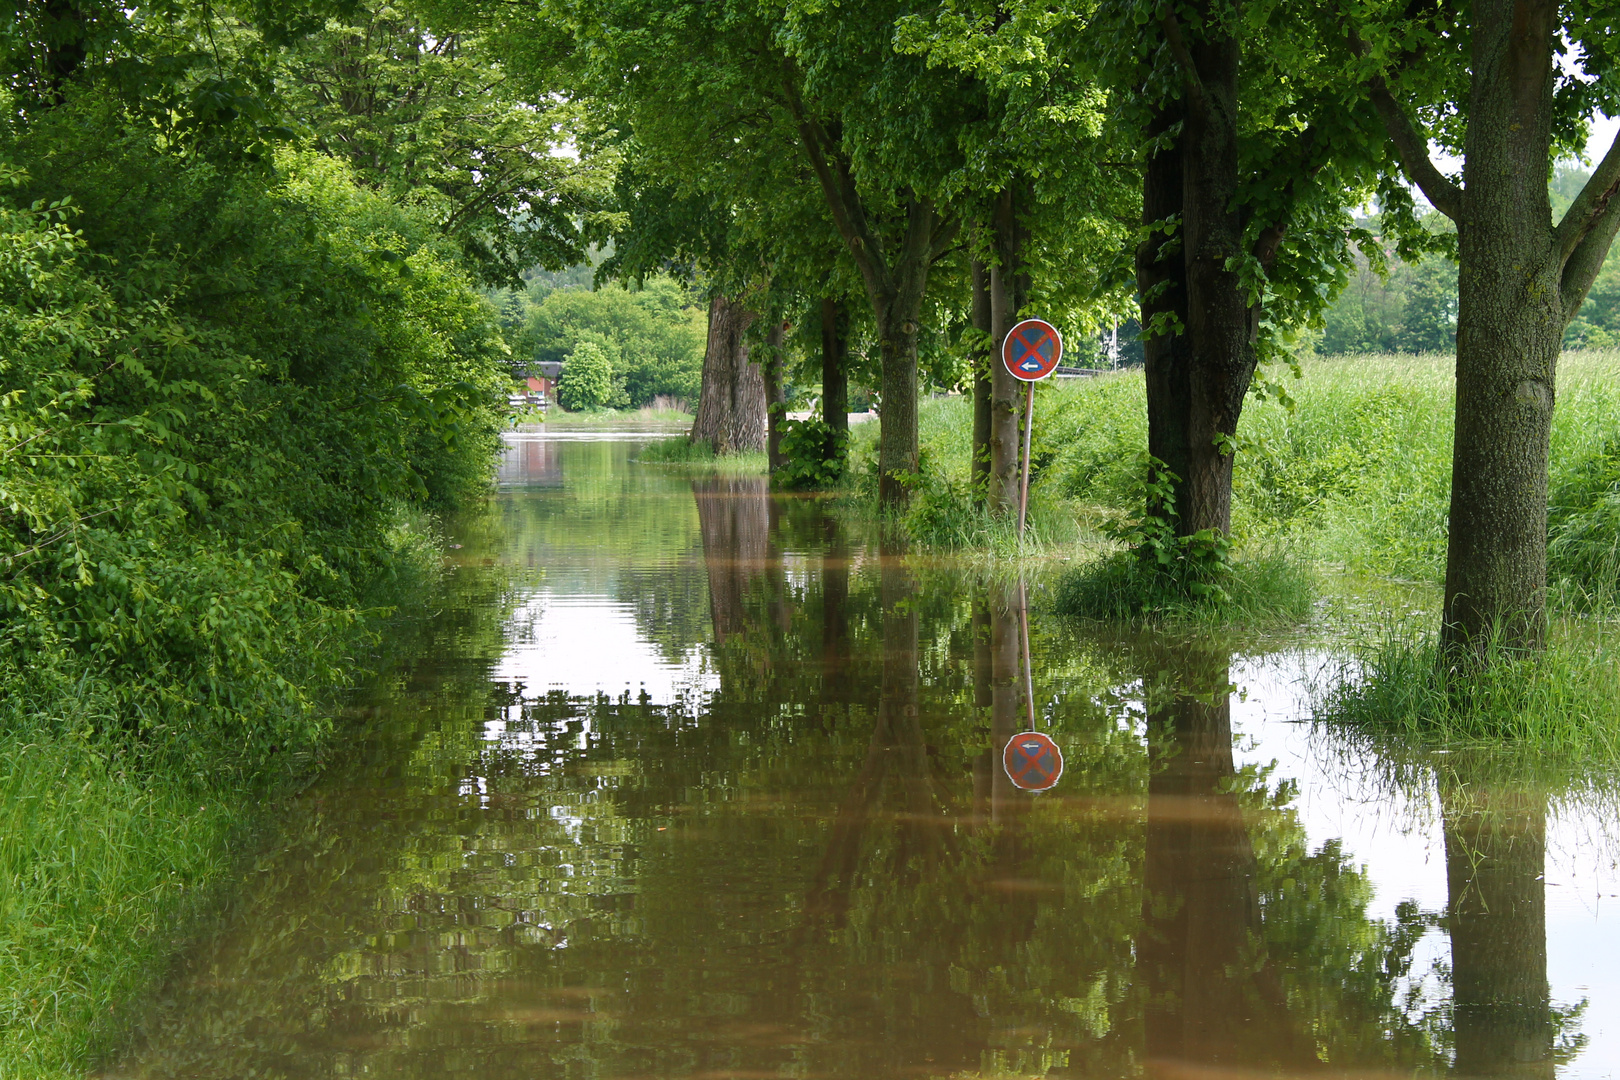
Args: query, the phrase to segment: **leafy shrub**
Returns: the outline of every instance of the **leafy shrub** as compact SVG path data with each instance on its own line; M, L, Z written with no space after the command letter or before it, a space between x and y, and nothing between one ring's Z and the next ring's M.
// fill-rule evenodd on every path
M564 367L557 391L559 402L564 408L574 411L596 408L611 408L626 404L628 400L621 381L615 375L616 347L601 338L582 338L575 346Z
M786 405L776 404L771 408L779 414L780 452L785 460L773 477L774 482L783 487L794 489L819 489L833 486L843 478L847 461L849 436L847 431L838 431L818 416L801 419L786 418Z

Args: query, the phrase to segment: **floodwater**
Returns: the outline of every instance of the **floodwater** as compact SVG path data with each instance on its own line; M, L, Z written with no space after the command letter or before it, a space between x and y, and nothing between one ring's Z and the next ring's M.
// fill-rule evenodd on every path
M1476 754L1406 755L1309 723L1310 695L1330 660L1322 648L1124 635L1066 626L1041 611L1039 585L1022 586L913 556L802 498L771 497L761 480L635 464L639 440L512 436L492 512L462 527L444 596L392 675L354 705L354 747L288 810L281 833L247 869L218 923L186 955L154 1002L137 1043L109 1077L643 1078L1236 1077L1246 1073L1608 1077L1620 1062L1620 904L1610 785L1589 776L1558 781ZM1066 767L1049 792L1020 791L1002 763L1007 740L1033 725L1061 747Z

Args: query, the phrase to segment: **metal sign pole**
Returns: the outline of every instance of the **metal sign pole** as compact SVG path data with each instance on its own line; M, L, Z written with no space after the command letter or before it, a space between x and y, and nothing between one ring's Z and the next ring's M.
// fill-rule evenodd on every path
M1024 435L1022 472L1018 532L1021 540L1024 534L1027 512L1031 446L1032 436L1034 382L1027 382L1027 400Z
M1027 602L1024 579L1021 573L1019 581L1020 616L1022 647L1025 671L1025 687L1029 721L1029 730L1036 730L1036 719L1032 679L1032 662L1029 637Z

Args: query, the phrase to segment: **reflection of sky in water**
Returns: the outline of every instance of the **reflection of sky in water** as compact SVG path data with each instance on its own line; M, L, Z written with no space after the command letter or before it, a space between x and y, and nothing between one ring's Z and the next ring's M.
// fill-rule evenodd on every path
M689 649L680 663L671 663L639 630L633 605L605 596L559 595L542 589L526 599L514 618L533 629L510 647L497 664L491 677L498 682L522 683L526 697L538 697L558 689L572 696L593 696L600 693L616 698L627 691L633 701L645 692L654 704L666 704L718 688L718 674L707 667L702 648Z
M1306 681L1323 659L1320 653L1233 661L1231 677L1239 692L1231 697L1237 766L1277 764L1271 779L1296 781L1300 792L1294 801L1313 850L1338 837L1351 861L1364 867L1376 889L1368 910L1370 916L1393 920L1397 903L1410 898L1428 912L1442 912L1449 901L1439 801L1432 789L1423 803L1390 791L1334 756L1299 718L1308 715ZM1620 877L1613 832L1589 810L1560 811L1554 800L1547 818L1546 902L1548 975L1553 1002L1565 1005L1588 1001L1577 1027L1589 1043L1558 1075L1565 1078L1610 1077L1620 1073L1620 935L1611 924L1620 913ZM1416 949L1413 974L1432 968L1433 961L1449 962L1449 943L1443 931L1431 930Z

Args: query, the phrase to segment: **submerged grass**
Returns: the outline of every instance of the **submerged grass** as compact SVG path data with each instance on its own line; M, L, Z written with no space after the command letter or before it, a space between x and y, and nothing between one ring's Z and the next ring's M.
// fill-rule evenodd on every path
M1508 743L1526 751L1612 765L1620 762L1620 636L1612 626L1568 619L1555 625L1545 652L1525 655L1492 642L1479 669L1459 670L1443 658L1437 634L1405 624L1390 626L1375 640L1352 646L1326 680L1314 706L1316 720L1359 732L1376 742L1443 750Z
M634 460L641 464L683 465L698 466L711 470L745 474L765 474L768 470L768 461L763 451L728 455L716 455L711 445L705 442L693 443L686 435L655 440L641 449Z
M1190 628L1236 626L1265 630L1300 624L1311 616L1318 587L1311 569L1281 548L1270 548L1234 560L1199 593L1131 551L1118 550L1098 557L1061 576L1054 590L1053 608L1060 614L1074 618L1139 625L1180 624Z

